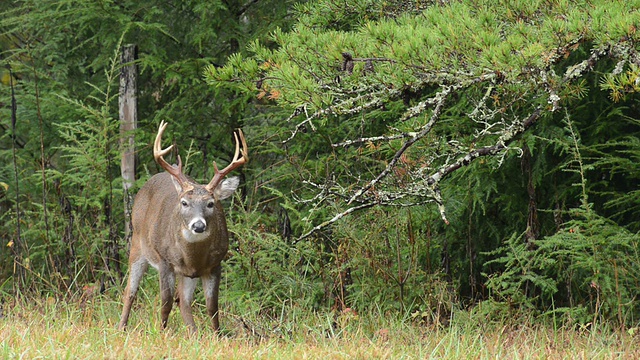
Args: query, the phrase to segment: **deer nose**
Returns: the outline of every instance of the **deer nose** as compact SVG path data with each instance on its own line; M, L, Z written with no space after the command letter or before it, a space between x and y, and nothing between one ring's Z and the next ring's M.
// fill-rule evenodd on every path
M206 224L203 221L199 220L195 222L194 222L191 227L193 232L198 233L202 233L204 232L206 228Z

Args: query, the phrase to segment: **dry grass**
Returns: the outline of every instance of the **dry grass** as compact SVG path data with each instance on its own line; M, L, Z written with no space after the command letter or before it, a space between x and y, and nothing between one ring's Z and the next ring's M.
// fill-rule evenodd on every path
M486 327L475 321L455 321L447 328L427 327L409 320L387 320L380 316L369 316L348 314L335 319L329 314L316 314L288 311L286 316L276 319L244 318L238 314L222 313L222 336L215 336L206 325L200 324L201 330L195 337L188 337L177 313L173 313L169 329L160 332L158 315L151 303L137 304L127 332L115 330L120 310L120 302L100 296L86 303L62 303L52 299L5 302L0 323L0 357L31 359L41 358L52 359L195 359L209 357L231 359L530 359L640 359L639 340L627 332L561 329L557 331L544 327L523 325ZM202 314L197 313L198 320L204 321Z

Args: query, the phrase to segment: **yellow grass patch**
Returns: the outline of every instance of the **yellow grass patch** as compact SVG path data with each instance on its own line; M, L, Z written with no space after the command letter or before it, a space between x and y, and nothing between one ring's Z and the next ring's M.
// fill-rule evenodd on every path
M454 321L446 328L431 328L410 320L394 320L360 314L345 321L339 317L333 321L331 314L307 314L294 320L253 319L245 320L239 314L222 313L222 335L217 336L209 328L203 315L196 311L200 332L192 338L188 336L177 312L172 314L169 328L165 331L160 330L159 315L154 306L148 303L137 305L130 322L131 328L124 332L116 330L120 307L119 301L99 297L88 303L62 303L54 300L30 301L22 300L12 304L5 304L0 319L0 358L36 358L127 359L190 359L213 358L236 359L415 359L633 359L640 358L639 340L628 331L570 330L566 329L554 330L541 326L484 326L480 323L458 324Z

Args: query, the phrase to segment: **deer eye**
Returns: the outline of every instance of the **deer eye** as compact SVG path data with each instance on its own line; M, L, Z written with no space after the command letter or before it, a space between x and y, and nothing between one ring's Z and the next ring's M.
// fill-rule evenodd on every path
M181 204L183 207L187 207L188 205L188 204L186 200L183 200L182 199Z
M209 208L213 208L214 206L214 202L212 201L208 203L207 206Z

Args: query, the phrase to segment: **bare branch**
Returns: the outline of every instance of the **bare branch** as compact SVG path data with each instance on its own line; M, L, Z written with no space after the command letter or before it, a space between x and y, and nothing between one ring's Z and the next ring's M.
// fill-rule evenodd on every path
M439 119L448 95L453 91L453 87L450 86L445 88L433 98L437 104L432 113L430 120L423 127L420 131L406 141L403 145L396 153L385 169L374 179L360 189L352 196L348 202L350 204L364 193L373 187L378 182L387 176L390 172L393 169L403 153L416 142L428 134Z
M513 141L518 136L535 124L542 114L542 109L538 108L529 116L521 122L516 122L497 140L495 145L479 148L469 152L463 156L458 158L453 164L446 164L429 176L423 177L422 181L428 186L420 188L424 193L419 196L431 198L421 203L434 202L437 204L441 217L446 224L449 224L446 214L445 206L440 193L439 182L447 176L459 169L470 164L474 160L480 157L494 155L500 152L509 149L507 145ZM358 211L378 205L398 205L393 203L394 200L402 199L403 196L399 194L387 197L380 193L375 196L373 196L360 204L349 208L341 213L336 214L333 218L318 225L300 237L299 240L309 237L315 232L320 230L336 222L345 216ZM363 187L350 199L349 203L359 200L360 197L376 183L386 176L392 167L391 163L380 175ZM406 143L393 158L397 161L405 149ZM441 91L442 101L439 105L444 105L444 101L448 92ZM429 128L426 124L423 130ZM325 190L327 188L318 186Z
M381 136L362 138L351 140L347 140L341 143L337 143L330 145L334 148L341 147L346 147L358 144L371 142L382 141L390 141L414 136L418 133L412 132L398 134L397 135L385 136L386 135Z
M310 124L313 128L312 120L327 115L352 115L368 109L380 107L385 101L399 93L399 90L385 89L373 92L364 93L356 97L349 98L337 104L321 109L310 115L306 116L305 120L297 124L290 137L282 142L286 143L293 139L298 132L307 124ZM298 109L307 109L303 106L298 108L287 120L288 121L294 117L299 115L302 113ZM352 107L354 104L365 100L369 101L359 106Z
M317 231L322 229L336 222L341 219L345 216L357 211L375 206L377 202L369 202L356 206L352 207L340 213L335 215L332 219L326 221L316 226L306 233L301 236L298 240L304 239L308 237Z
M443 178L462 167L468 165L475 159L482 156L493 155L507 148L507 144L514 140L516 136L518 136L530 127L538 120L541 115L541 109L538 108L525 120L515 129L508 131L504 136L499 139L495 145L483 147L472 151L465 155L449 166L443 167L427 178L427 183L430 185L435 185L440 182Z
M589 58L579 63L568 68L565 72L563 77L563 81L567 81L575 79L582 76L585 73L592 70L597 61L602 57L608 54L610 50L609 46L604 46L606 47L600 49L594 50Z

